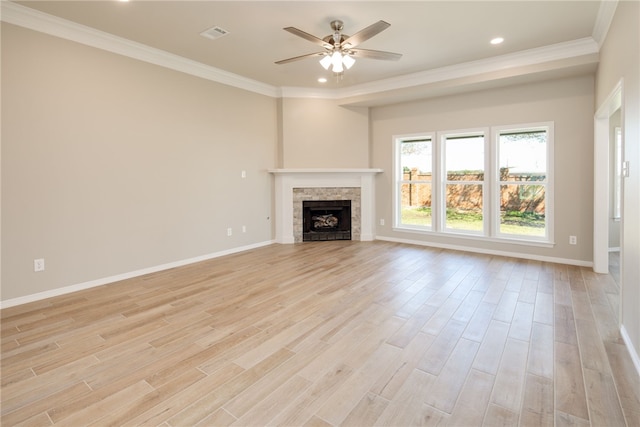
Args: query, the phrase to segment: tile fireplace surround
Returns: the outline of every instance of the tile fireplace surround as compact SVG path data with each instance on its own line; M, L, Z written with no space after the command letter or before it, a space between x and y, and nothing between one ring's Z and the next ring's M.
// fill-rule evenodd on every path
M352 224L353 238L365 241L374 240L375 234L374 214L375 200L374 182L375 174L382 172L382 169L272 169L268 171L275 176L275 208L276 242L286 244L302 242L302 233L301 218L295 218L301 214L301 208L302 200L344 200L348 197L352 202L356 202L352 209L352 222L356 221L356 225ZM359 212L357 205L359 193Z

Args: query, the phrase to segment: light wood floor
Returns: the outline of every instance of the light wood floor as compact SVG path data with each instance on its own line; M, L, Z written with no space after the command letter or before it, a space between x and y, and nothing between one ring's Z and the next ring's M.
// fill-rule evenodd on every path
M343 241L271 246L13 308L2 310L2 425L118 426L123 425L193 426L198 425L336 425L566 426L640 426L640 381L617 329L618 287L610 275L597 275L587 268L381 242L351 242Z

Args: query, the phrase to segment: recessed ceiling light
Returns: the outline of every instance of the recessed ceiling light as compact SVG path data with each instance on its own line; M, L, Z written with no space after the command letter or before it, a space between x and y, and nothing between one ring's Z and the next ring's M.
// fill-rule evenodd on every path
M327 79L323 77L320 78L319 77L317 81L320 83L326 83L327 81Z
M504 38L500 37L495 37L497 38L493 38L490 42L491 44L495 45L502 44L500 43L504 42Z

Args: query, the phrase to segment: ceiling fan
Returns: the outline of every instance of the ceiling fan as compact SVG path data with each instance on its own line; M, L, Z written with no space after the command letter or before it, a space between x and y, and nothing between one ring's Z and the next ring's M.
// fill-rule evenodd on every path
M334 74L341 75L344 71L345 66L348 70L355 62L355 58L365 58L383 60L399 60L403 55L396 53L375 50L361 49L355 49L357 45L367 40L381 32L391 25L383 20L379 21L350 36L342 34L343 24L342 20L335 20L330 23L333 33L321 39L315 36L294 27L286 27L284 30L303 38L324 48L324 51L317 52L286 59L275 62L277 64L283 64L311 57L323 57L320 61L321 65L326 69L331 68Z

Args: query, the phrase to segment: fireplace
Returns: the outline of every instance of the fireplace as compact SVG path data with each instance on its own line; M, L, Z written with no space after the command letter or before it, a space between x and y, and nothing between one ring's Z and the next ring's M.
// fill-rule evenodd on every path
M375 236L374 212L375 208L374 192L374 179L376 174L381 173L383 169L273 169L268 171L275 176L275 242L287 244L301 243L303 226L302 201L309 200L350 200L352 205L351 228L351 240L368 241L374 240Z
M302 202L303 218L303 241L351 240L351 200L308 200Z

